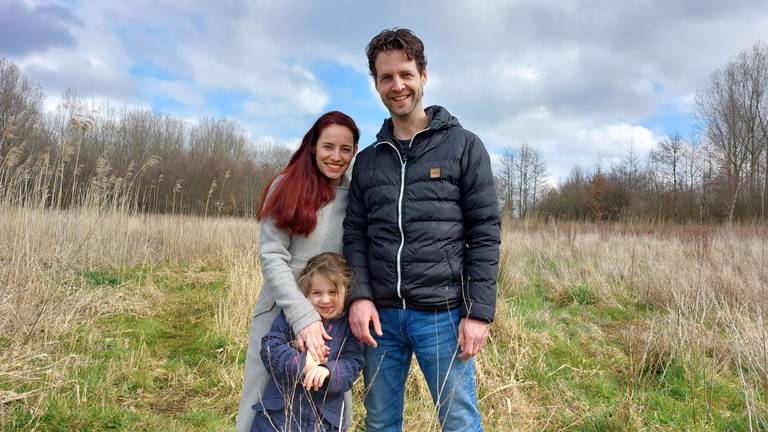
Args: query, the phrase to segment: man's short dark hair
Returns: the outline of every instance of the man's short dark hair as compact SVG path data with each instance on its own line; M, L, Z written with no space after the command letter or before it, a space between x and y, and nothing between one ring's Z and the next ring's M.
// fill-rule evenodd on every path
M367 46L366 51L370 72L375 81L377 73L375 66L375 61L378 53L394 50L403 50L409 60L415 60L417 69L420 74L426 69L427 62L424 52L424 46L422 41L409 29L401 28L397 28L383 30L371 40Z

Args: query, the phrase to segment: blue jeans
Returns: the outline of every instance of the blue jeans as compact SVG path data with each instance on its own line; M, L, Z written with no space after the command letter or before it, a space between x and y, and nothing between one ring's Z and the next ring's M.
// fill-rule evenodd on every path
M444 431L483 431L477 406L474 360L463 362L458 359L458 328L460 321L459 309L431 312L381 307L378 311L384 336L379 337L374 334L378 346L374 348L366 346L364 376L366 394L364 403L367 411L366 423L368 432L381 432L402 431L405 385L413 353L425 377L433 400L437 407L438 418Z

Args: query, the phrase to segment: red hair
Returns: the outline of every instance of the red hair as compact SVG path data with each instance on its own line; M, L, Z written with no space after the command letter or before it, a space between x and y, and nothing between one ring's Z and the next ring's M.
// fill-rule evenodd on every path
M348 128L353 134L355 148L359 140L359 130L351 117L339 111L331 111L320 116L304 136L300 146L292 156L288 164L281 172L271 179L262 193L260 206L256 219L260 221L266 217L273 217L276 227L288 231L290 235L301 234L308 236L317 226L317 210L335 198L335 189L317 167L315 159L315 147L322 131L330 125L339 125ZM281 178L275 185L276 177ZM274 190L270 190L274 183Z

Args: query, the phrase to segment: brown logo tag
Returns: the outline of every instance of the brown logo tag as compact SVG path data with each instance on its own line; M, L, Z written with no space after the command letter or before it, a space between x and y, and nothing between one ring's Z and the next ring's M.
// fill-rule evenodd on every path
M430 178L440 178L440 168L438 167L434 168L431 168L430 171Z

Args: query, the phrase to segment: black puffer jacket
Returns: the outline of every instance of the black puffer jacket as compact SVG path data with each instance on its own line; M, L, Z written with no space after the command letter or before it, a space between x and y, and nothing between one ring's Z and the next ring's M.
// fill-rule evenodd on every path
M499 257L499 216L489 155L478 137L462 128L457 119L440 106L425 109L431 120L428 129L417 133L409 145L401 150L392 133L392 121L388 119L377 136L377 143L359 152L353 170L347 212L344 224L344 254L356 273L356 284L352 299L370 298L378 307L403 307L425 310L445 309L461 306L463 316L492 322L495 309L496 282Z

